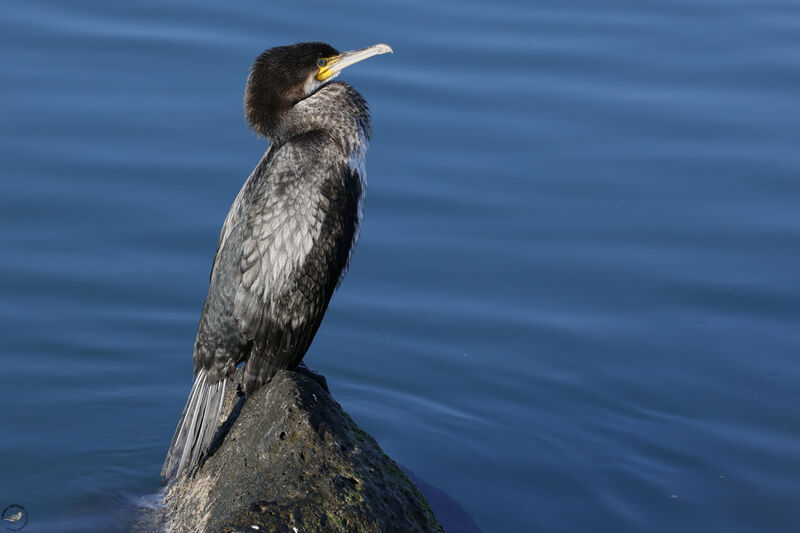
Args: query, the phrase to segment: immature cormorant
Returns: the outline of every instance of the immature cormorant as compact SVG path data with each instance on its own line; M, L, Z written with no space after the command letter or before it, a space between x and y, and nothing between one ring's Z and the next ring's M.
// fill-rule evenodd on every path
M273 48L260 54L251 67L244 98L245 115L252 129L270 140L270 146L241 189L224 221L211 273L210 286L200 321L193 354L195 380L161 472L164 482L196 465L207 450L216 429L226 384L238 365L244 361L243 390L249 396L281 370L297 366L308 349L349 260L358 235L365 181L364 160L370 133L370 117L365 99L349 84L330 81L346 67L377 54L393 51L383 43L342 54L326 43L311 42Z

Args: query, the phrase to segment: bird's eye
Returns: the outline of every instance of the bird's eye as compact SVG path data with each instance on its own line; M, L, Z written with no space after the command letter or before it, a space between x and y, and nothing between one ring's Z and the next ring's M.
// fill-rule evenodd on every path
M327 60L325 59L318 59L317 64L318 67L321 68L325 67L327 64Z

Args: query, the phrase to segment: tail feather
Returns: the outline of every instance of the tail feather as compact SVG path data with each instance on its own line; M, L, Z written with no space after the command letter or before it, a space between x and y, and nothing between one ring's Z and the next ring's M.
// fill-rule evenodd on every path
M161 472L161 476L164 483L197 465L207 450L216 431L224 397L227 379L214 382L205 369L201 369L197 374L190 394L173 438Z

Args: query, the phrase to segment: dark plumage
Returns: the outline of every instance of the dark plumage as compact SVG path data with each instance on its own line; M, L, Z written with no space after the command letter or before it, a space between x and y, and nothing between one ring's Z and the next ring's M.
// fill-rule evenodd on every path
M271 145L240 191L224 222L212 268L209 291L198 328L193 357L195 381L162 470L164 482L199 463L215 432L226 385L238 364L245 362L243 389L248 396L271 379L278 370L298 366L312 341L332 296L346 268L358 234L361 200L365 185L363 163L370 132L370 119L365 99L349 84L329 81L347 66L372 55L392 51L386 44L341 54L325 43L302 43L270 49L259 56L251 67L244 98L245 116L253 129L271 140Z

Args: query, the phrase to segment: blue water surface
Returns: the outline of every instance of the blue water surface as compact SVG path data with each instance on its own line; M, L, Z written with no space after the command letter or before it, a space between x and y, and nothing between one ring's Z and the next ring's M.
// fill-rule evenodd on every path
M343 51L385 41L396 51L350 68L342 77L363 92L373 111L374 134L368 158L369 187L361 243L306 360L327 377L334 396L395 460L463 508L481 531L706 531L751 532L800 530L800 130L800 3L782 0L622 0L310 2L129 2L5 0L0 11L0 504L26 507L30 532L127 531L138 506L159 489L159 469L190 387L192 347L219 230L234 196L267 145L246 128L240 104L250 61L265 48L305 40L324 40Z

